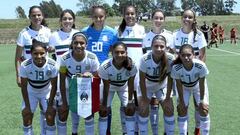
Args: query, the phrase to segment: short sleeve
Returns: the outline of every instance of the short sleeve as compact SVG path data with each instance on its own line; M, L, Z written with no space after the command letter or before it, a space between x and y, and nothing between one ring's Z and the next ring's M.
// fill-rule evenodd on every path
M131 68L130 76L132 77L136 75L137 73L137 68L135 64L134 63L132 70Z
M139 70L145 73L147 72L147 70L146 66L147 66L145 61L143 56L140 60L140 63Z
M20 71L19 76L23 78L27 78L27 74L26 69L23 65L23 62L22 65L20 67Z
M105 69L103 64L99 67L98 72L98 73L100 77L101 78L105 80L109 80L108 73L106 69Z
M209 73L209 71L206 65L203 63L203 65L201 69L200 70L200 76L199 77L201 78L206 77Z
M177 73L176 69L176 65L174 65L171 71L171 77L174 79L180 79L180 77L179 73Z
M94 60L93 58L92 65L92 72L96 72L98 70L99 66L99 62L97 57L96 56Z

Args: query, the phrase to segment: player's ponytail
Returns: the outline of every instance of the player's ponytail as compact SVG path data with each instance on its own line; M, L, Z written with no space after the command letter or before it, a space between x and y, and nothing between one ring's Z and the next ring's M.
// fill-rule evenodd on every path
M133 63L131 58L127 56L128 57L124 60L123 65L124 68L130 71L132 69Z

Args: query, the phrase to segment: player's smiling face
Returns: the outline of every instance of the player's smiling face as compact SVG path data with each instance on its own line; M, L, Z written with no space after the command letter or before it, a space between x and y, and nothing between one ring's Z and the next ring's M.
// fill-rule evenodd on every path
M154 56L158 56L157 57L162 55L166 49L166 43L162 40L158 39L154 41L153 40L152 47L152 52Z
M180 58L183 63L184 67L186 67L190 66L193 62L192 61L194 57L194 55L191 49L189 48L185 48L185 50L184 48L180 54Z
M193 12L194 11L189 10L185 10L187 11L184 11L182 18L182 20L183 28L184 26L187 27L191 28L193 23L195 22L195 16Z
M153 16L152 21L153 19L153 26L156 27L161 27L165 20L164 16L162 12L156 12Z
M41 25L43 19L43 15L40 9L38 8L33 8L30 15L29 14L30 21L31 19L31 24L37 26L37 25Z
M47 54L46 50L42 47L40 46L38 46L34 48L31 53L33 60L34 64L39 67L41 67L45 64L46 60L46 56Z
M60 21L63 31L68 32L70 32L74 23L74 21L75 21L73 17L70 13L66 12L68 13L65 13Z
M85 38L81 36L76 36L74 40L72 45L73 49L73 52L76 54L84 54L84 50L86 49L86 45L87 45Z
M125 46L119 45L118 46L114 48L112 53L114 61L119 65L121 65L126 58L127 56L127 52L124 47Z
M106 14L104 10L100 8L96 8L96 10L95 8L92 16L92 20L94 24L94 26L98 28L102 28L104 24L106 16Z
M134 26L135 25L136 17L136 13L135 8L130 6L130 7L127 8L124 15L124 19L125 19L127 26Z

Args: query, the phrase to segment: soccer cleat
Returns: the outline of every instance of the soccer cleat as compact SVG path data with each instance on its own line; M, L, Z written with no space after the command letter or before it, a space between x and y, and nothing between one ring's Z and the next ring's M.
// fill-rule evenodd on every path
M194 135L200 135L200 129L199 128L195 128Z
M72 135L78 135L78 133L72 133Z
M111 135L111 132L109 131L107 131L106 135Z

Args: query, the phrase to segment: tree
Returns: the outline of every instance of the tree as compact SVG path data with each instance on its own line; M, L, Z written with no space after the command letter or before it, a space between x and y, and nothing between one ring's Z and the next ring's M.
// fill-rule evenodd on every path
M109 4L105 3L104 2L103 6L106 10L107 14L107 16L115 16L115 13L112 7L109 6Z
M157 7L164 11L165 15L168 16L176 15L176 13L174 12L178 11L179 13L179 9L177 9L177 7L175 5L175 0L157 0Z
M232 13L234 5L238 3L234 0L226 0L225 3L226 12L230 14L231 13Z
M103 1L101 0L79 0L79 3L77 3L77 6L80 7L80 12L78 13L88 15L90 14L90 10L92 6L97 5L102 5Z
M55 18L59 17L62 11L62 10L61 6L55 3L54 0L50 0L49 2L45 1L43 1L40 3L40 7L42 8L44 16L48 18Z
M27 18L27 17L24 10L21 6L18 6L16 9L17 18Z

